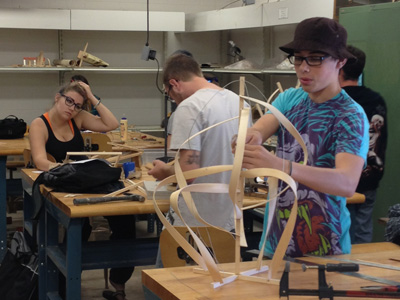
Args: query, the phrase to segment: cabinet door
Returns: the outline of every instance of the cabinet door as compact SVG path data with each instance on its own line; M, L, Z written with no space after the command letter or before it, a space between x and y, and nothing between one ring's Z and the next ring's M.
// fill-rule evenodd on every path
M400 115L399 93L400 79L400 57L399 53L400 45L400 2L395 2L376 5L370 5L341 9L339 21L348 30L348 43L360 48L366 53L367 58L364 73L364 84L368 87L380 93L386 101L388 112L388 135L389 139L386 154L385 174L378 189L377 202L374 209L374 241L383 241L384 233L384 227L378 224L378 218L386 216L389 206L398 203L397 191L400 163L398 156L398 150L400 147L398 115Z

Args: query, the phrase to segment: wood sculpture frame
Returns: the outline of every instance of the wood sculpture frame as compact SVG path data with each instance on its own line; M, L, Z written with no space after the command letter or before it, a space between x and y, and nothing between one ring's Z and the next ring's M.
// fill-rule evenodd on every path
M279 90L283 91L281 87L273 93L267 103L244 95L245 79L241 76L239 89L240 101L240 116L214 125L197 133L189 138L186 142L207 130L226 122L239 118L239 129L233 165L225 165L213 166L190 171L182 172L179 163L179 149L177 152L174 165L175 175L166 178L159 183L153 194L153 200L156 212L164 226L191 258L200 266L193 271L208 274L212 277L212 284L214 288L218 287L238 279L277 284L279 280L277 274L292 235L297 215L297 183L286 173L277 169L259 168L247 170L242 170L242 164L249 113L249 108L244 108L244 100L250 101L267 108L296 139L303 149L304 155L304 164L306 164L308 155L305 144L297 130L283 115L279 110L269 104L270 100ZM270 211L274 211L275 203L277 196L277 187L278 179L286 183L288 188L292 190L295 198L290 216L271 262L269 266L262 266L263 251L260 251L255 269L240 272L239 266L240 260L240 246L246 247L247 243L244 235L243 214L244 179L259 177L269 177L269 200L245 209L249 209L270 202ZM211 193L229 193L234 209L236 239L235 240L235 273L221 272L203 243L185 222L180 214L178 207L178 199L181 194L190 211L197 220L208 226L215 227L203 220L198 213L191 196L190 192L204 192ZM170 204L188 229L200 252L196 251L174 228L168 221L158 207L155 195L158 189L170 183L178 183L179 189L171 195ZM209 183L187 185L185 180L231 170L231 179L229 184ZM268 271L268 277L252 276L258 273ZM261 250L265 246L267 234L266 233Z

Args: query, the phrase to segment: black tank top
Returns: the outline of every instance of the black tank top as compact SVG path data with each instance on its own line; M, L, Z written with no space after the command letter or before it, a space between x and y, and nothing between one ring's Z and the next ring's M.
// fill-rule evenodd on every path
M84 150L84 142L79 129L73 119L71 119L74 132L73 138L69 141L64 142L57 139L54 134L49 122L44 115L39 116L45 123L48 130L48 139L46 143L46 152L50 154L55 158L57 162L62 162L65 158L67 152L78 152Z

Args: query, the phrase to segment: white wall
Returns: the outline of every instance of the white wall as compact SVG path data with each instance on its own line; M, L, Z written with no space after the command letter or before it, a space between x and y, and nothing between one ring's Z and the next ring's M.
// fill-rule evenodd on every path
M26 8L49 9L63 8L64 9L88 9L111 10L122 10L143 11L147 9L147 0L136 0L122 1L114 0L110 1L104 0L67 0L69 1L61 0L1 0L0 8ZM188 13L195 12L220 9L231 3L228 8L242 6L242 1L240 0L234 3L234 0L149 0L149 6L151 11L180 11Z
M275 49L282 41L286 42L291 38L294 27L282 26L277 32L261 28L230 31L215 31L191 33L157 32L150 32L150 46L157 51L157 57L162 67L165 58L177 49L188 49L200 63L212 63L231 64L230 58L227 54L229 46L227 41L233 39L246 58L262 66L281 61L282 54ZM162 121L164 108L163 99L156 86L156 74L137 74L80 72L87 77L93 90L115 114L118 119L125 115L130 123L139 126L158 126ZM30 122L50 107L61 82L67 82L72 74L67 72L60 76L59 72L33 73L8 73L0 72L0 118L13 114ZM156 61L144 61L139 58L146 39L146 32L86 31L73 31L61 30L63 58L76 59L79 50L88 42L88 52L99 57L114 67L157 68ZM45 56L51 60L59 57L58 42L59 31L54 30L0 29L0 66L8 66L22 63L23 56L37 56L42 49ZM1 0L0 8L49 8L82 9L146 10L146 1L55 1ZM150 0L150 9L154 11L179 11L190 12L219 9L233 1L231 0L209 0L205 1L191 0ZM269 76L257 78L248 74L247 78L266 94L275 89L275 78ZM239 76L219 75L222 85L235 79ZM228 7L240 6L243 2L239 1ZM237 87L232 85L231 89L237 92Z

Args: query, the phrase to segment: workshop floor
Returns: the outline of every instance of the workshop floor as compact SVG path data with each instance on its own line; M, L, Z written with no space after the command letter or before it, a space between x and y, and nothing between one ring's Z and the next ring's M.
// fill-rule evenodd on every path
M105 289L104 270L91 270L83 271L82 276L82 299L103 300L102 293ZM141 270L147 268L152 268L155 266L136 267L133 275L126 285L127 300L143 300L145 299L142 288L141 277ZM108 222L104 218L98 217L93 220L93 224L96 226L97 230L95 230L91 237L92 238L100 239L108 237L108 233L105 229ZM22 211L19 210L15 213L7 214L8 217L12 217L12 224L7 225L7 231L9 239L17 229L22 227ZM137 233L139 237L144 235L149 236L155 236L152 234L147 234L147 221L139 221L137 224ZM108 285L110 289L113 290L112 286Z
M105 290L104 269L99 270L91 270L83 271L82 276L82 295L81 299L104 300L101 293ZM142 287L141 278L141 270L150 268L154 268L154 266L136 267L133 275L126 285L127 300L144 300L145 298ZM108 239L109 231L108 233L107 221L102 217L97 217L92 219L93 228L94 228L90 238L98 240L104 239ZM22 210L19 210L15 213L11 213L7 214L8 217L12 217L12 224L7 225L7 235L9 240L17 229L22 228L23 221ZM140 237L146 236L147 237L155 236L155 233L148 234L147 230L147 221L138 221L136 226L137 230L137 236ZM255 223L253 228L257 231L262 230L262 225ZM109 288L113 290L112 286L109 284Z

